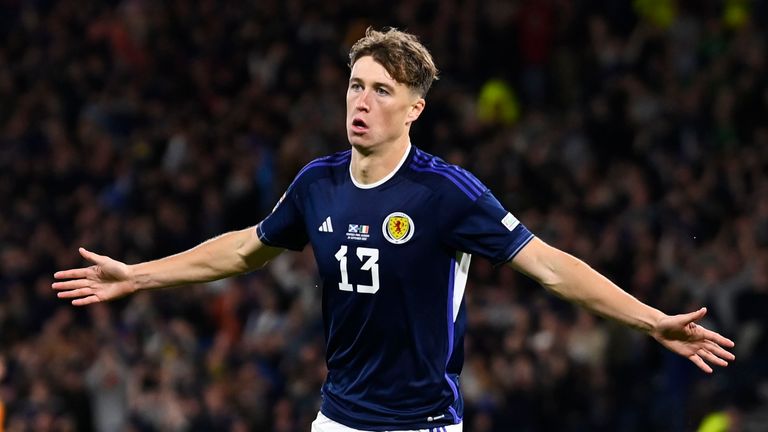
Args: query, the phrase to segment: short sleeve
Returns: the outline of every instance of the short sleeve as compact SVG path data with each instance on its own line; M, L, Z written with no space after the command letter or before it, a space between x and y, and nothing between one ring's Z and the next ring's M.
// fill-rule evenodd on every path
M266 245L299 251L303 249L309 241L300 204L299 194L294 183L286 192L269 215L262 221L256 227L258 237Z
M485 257L495 265L502 264L510 260L526 245L531 241L533 235L519 220L503 207L487 188L468 208L461 209L445 209L453 212L454 216L446 234L448 244L455 249Z

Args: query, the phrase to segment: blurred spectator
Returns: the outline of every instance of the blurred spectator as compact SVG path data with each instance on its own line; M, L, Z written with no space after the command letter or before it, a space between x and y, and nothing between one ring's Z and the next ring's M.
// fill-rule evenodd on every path
M128 372L119 355L110 345L100 349L98 356L85 374L85 378L90 394L90 398L94 413L93 422L96 431L120 431L124 429L126 422L128 410L128 395L127 391L128 381Z
M264 272L222 282L155 293L82 310L58 301L48 287L53 270L79 266L78 245L136 262L175 253L223 231L255 224L270 210L300 168L317 155L346 148L343 121L347 47L369 26L395 25L420 35L443 71L413 132L414 144L474 171L538 236L580 256L641 299L670 312L708 305L713 327L737 340L738 360L715 377L703 377L686 364L667 356L649 339L570 308L519 275L477 259L473 264L466 294L470 324L462 382L466 399L465 425L471 431L616 430L763 430L768 419L768 210L768 86L767 1L502 1L414 0L393 6L374 0L330 2L273 1L232 4L124 1L110 2L0 2L0 270L0 423L7 431L306 430L317 412L324 369L321 311L312 250L279 256Z

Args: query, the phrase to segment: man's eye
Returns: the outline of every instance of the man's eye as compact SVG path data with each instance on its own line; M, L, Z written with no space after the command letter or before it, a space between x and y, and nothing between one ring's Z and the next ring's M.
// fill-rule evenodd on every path
M379 88L376 90L377 94L382 95L389 95L389 93L386 89L382 88Z
M362 88L360 84L356 83L352 83L351 85L350 83L350 89L356 91L361 89Z

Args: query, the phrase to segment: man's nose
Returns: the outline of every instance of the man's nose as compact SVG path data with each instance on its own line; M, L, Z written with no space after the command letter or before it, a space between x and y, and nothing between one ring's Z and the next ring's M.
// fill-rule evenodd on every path
M361 111L369 111L370 106L369 101L370 93L368 90L364 90L363 92L359 94L355 102L355 108Z

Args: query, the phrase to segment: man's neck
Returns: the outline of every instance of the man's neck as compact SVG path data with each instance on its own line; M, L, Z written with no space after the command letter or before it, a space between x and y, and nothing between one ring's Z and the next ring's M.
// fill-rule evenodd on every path
M355 182L362 185L367 185L374 184L383 179L395 170L410 146L410 141L407 139L372 151L364 152L353 146L352 153L350 172Z

